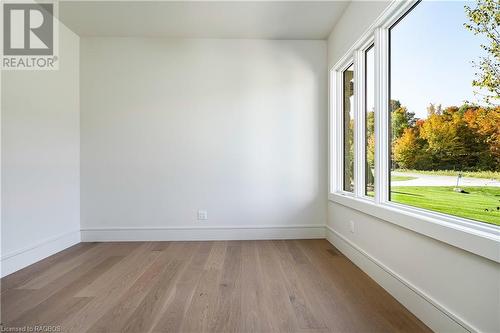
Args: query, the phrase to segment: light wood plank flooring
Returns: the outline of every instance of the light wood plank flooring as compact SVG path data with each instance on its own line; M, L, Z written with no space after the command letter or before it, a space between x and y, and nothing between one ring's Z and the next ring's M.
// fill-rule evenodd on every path
M58 329L63 332L350 332L430 332L426 326L325 240L282 240L276 241L155 242L81 243L2 279L1 284L1 307L2 323L5 327L46 326L45 330Z

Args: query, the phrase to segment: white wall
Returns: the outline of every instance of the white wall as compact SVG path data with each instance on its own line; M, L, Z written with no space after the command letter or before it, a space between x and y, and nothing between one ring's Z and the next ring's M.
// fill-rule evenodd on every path
M79 37L60 24L60 67L58 71L2 71L2 148L2 276L3 276L61 250L79 241L79 57Z
M345 54L352 45L366 30L391 2L389 1L352 1L346 9L340 19L335 26L328 39L328 67L329 69L334 66L337 61Z
M192 39L181 40L126 38L81 38L81 45L81 206L82 236L84 240L123 239L166 239L288 237L321 237L324 233L322 226L326 220L326 164L327 74L325 41L288 41ZM197 209L207 209L209 220L197 221ZM140 232L129 228L145 229Z
M341 205L329 202L328 226L332 230L327 232L328 239L407 307L434 329L441 332L456 332L464 329L451 318L456 319L470 329L486 332L500 332L500 267L497 263L408 230ZM330 36L328 43L328 62L331 67L386 7L386 3L374 2L352 2ZM355 233L350 232L349 221L355 221Z

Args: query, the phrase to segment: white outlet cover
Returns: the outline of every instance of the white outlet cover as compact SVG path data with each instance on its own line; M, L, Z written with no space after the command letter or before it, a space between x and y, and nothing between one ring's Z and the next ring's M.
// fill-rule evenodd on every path
M355 225L354 221L350 221L350 229L351 233L355 233Z
M208 218L208 214L206 210L198 210L197 217L198 220L207 220Z

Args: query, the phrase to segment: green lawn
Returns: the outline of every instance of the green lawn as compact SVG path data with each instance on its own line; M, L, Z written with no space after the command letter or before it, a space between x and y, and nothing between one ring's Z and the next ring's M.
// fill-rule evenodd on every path
M409 186L399 186L391 188L391 201L449 214L480 221L496 225L500 225L500 211L496 208L500 206L500 187L462 187L469 194L454 192L452 187L429 186L425 187Z
M391 175L391 181L406 181L410 180L417 179L417 177L407 176L401 176L395 175Z

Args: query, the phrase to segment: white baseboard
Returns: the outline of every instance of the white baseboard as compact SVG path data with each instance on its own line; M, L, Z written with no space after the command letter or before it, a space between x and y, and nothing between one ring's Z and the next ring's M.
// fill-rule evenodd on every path
M421 320L435 332L479 332L474 327L466 322L437 302L424 292L416 287L345 237L330 227L326 225L326 238L332 244L355 264L366 273L417 317Z
M135 228L122 228L118 227L110 228L90 228L81 230L82 242L105 241L184 241L207 240L253 240L276 239L321 239L325 238L325 230L324 225L293 225L291 226L252 226L230 227L219 226L213 227L167 227L157 228L153 227Z
M46 239L28 247L2 255L1 260L1 265L0 269L1 273L1 277L3 277L52 255L76 244L80 243L81 239L79 230L77 230Z

